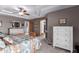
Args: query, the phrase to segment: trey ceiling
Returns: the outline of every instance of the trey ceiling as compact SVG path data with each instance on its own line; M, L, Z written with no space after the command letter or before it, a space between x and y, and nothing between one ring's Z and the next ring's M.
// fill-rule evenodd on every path
M42 17L49 13L49 12L53 12L59 10L71 7L75 6L73 5L0 5L0 15L6 15L13 16L26 19L32 19ZM21 16L17 13L18 11L18 7L22 7L26 9L27 11L27 13L31 14L29 15Z

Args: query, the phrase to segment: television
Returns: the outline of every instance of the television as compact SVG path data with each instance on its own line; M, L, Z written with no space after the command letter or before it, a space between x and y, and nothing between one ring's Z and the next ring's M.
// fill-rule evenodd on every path
M12 27L17 28L21 27L20 26L20 22L13 22L12 25Z

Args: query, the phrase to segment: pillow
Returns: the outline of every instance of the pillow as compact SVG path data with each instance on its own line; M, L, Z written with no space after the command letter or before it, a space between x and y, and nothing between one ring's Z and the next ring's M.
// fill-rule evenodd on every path
M4 40L3 42L0 38L0 48L5 48L6 44L5 46Z
M1 31L0 34L3 34Z
M5 37L5 34L1 32L0 33L0 37Z
M4 37L3 40L4 40L6 44L13 44L13 42L12 38L11 38L8 36Z
M16 41L16 43L20 43L25 40L17 36L14 36L12 37L15 44Z

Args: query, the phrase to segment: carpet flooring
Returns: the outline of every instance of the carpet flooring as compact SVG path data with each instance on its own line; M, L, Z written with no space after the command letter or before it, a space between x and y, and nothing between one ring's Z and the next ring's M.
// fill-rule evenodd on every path
M70 52L63 49L58 48L54 48L50 45L48 45L45 41L45 40L40 41L42 42L42 45L40 49L35 52L38 53L68 53Z

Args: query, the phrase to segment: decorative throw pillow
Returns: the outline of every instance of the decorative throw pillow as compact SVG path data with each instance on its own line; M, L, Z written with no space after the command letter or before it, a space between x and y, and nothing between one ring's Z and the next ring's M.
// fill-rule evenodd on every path
M5 48L6 44L5 46L4 40L3 42L0 38L0 48Z
M4 37L3 40L4 40L6 44L13 44L13 42L12 38L11 38L8 36Z
M5 37L5 34L1 32L0 33L0 37Z

